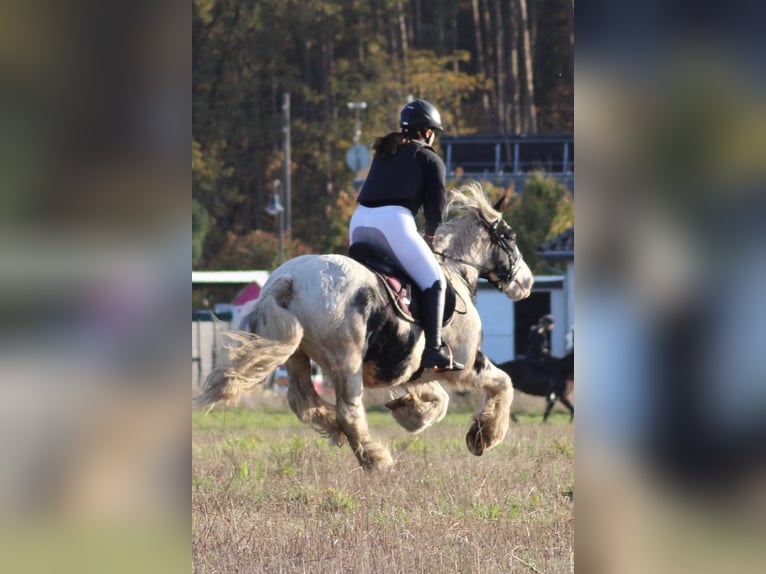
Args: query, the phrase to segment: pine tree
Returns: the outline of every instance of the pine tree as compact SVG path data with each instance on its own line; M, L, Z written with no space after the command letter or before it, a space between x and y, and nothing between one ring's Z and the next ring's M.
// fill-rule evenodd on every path
M517 233L519 247L530 269L537 274L543 274L550 271L545 268L537 250L546 241L572 225L574 221L574 215L571 198L568 188L551 177L546 177L538 171L527 179L523 193L513 195L510 206L505 210L505 218Z

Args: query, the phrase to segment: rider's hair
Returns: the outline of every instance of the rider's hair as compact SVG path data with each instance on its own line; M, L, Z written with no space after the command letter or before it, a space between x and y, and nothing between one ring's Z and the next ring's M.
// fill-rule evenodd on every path
M373 144L373 151L377 157L386 157L395 155L399 147L408 143L413 140L418 140L426 138L424 133L421 129L413 132L403 130L400 132L392 132L384 136L376 138Z
M409 143L410 139L403 132L392 132L385 136L376 138L373 147L374 152L377 157L386 157L395 155L399 147L400 146Z

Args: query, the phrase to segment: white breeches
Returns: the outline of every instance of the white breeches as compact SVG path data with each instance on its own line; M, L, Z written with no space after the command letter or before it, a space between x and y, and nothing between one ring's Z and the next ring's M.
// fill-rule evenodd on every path
M350 244L361 242L371 243L397 261L422 290L432 287L435 282L439 281L444 289L445 278L431 249L418 232L414 217L409 209L399 206L385 206L372 208L359 205L351 218L349 232Z

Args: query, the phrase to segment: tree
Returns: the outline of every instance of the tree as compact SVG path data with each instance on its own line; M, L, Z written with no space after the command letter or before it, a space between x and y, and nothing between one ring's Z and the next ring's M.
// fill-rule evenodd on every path
M276 234L260 230L256 230L243 235L228 234L224 245L216 254L215 259L210 268L214 270L260 269L267 270L274 270L278 265L278 238ZM313 252L310 248L297 241L293 240L290 244L284 246L285 259Z
M196 267L199 263L202 255L203 244L209 229L210 218L206 210L196 199L192 199L192 268Z
M518 246L533 273L540 274L547 272L538 254L539 247L547 240L574 224L574 215L571 197L568 188L551 177L546 177L538 171L526 181L524 193L512 195L510 206L505 210L505 219L517 233Z
M524 68L524 83L526 96L527 96L525 108L527 112L525 130L528 134L537 132L537 119L535 102L534 75L532 48L527 11L527 0L519 0L521 15L522 49Z

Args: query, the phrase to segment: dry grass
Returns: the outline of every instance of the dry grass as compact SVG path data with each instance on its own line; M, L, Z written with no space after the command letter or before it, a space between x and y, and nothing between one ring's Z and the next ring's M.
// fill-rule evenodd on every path
M389 445L397 465L388 473L362 472L349 448L335 449L288 411L283 397L257 398L255 409L231 409L206 416L193 412L192 532L194 573L260 572L363 573L539 572L556 573L573 571L574 512L574 434L567 415L557 410L546 425L539 424L545 401L519 396L513 409L522 416L501 445L479 458L468 453L464 439L477 396L454 397L447 418L416 437L399 428L388 413L371 406L370 423L375 436Z

